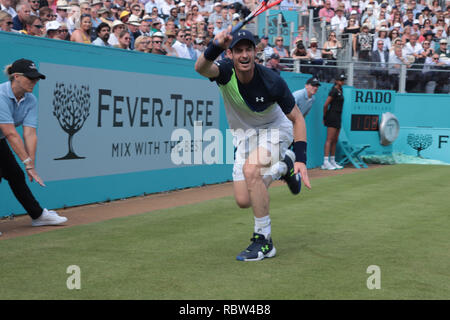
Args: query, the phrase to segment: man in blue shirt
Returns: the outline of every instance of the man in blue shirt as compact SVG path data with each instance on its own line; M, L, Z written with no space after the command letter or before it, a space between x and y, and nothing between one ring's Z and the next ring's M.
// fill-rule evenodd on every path
M306 84L304 89L298 90L293 93L296 103L305 118L308 113L309 113L315 100L315 95L317 92L320 85L319 81L316 77L312 77L307 80Z
M10 81L0 84L0 173L8 182L15 196L25 209L32 219L32 226L55 225L66 222L67 218L59 216L56 212L42 208L31 192L26 183L24 172L17 162L13 153L21 160L29 180L38 182L41 186L45 186L35 169L35 158L37 146L37 138L36 131L38 120L37 98L31 93L38 81L45 78L44 74L39 73L35 65L31 60L21 59L6 67L6 73ZM23 140L15 128L19 126L23 126Z

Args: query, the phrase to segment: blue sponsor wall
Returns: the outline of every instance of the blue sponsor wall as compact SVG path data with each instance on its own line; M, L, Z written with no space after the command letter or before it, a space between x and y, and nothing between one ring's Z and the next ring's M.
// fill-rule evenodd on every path
M45 189L34 183L29 184L32 191L43 206L50 208L59 208L124 198L184 188L231 181L232 164L218 164L216 165L199 165L184 167L92 176L79 178L47 181ZM210 86L210 82L196 73L194 69L194 61L135 52L128 52L118 49L105 48L82 44L58 41L0 32L0 59L2 67L22 57L41 63L112 71L120 71L139 74L165 76L179 78L173 84L174 88L181 87L192 79L204 81L204 87ZM395 94L393 109L400 121L400 126L418 127L424 123L428 126L445 130L450 129L450 104L449 96L428 95L417 96ZM306 118L308 145L308 168L321 166L326 132L322 122L323 104L332 85L325 83L319 88L313 108ZM12 214L23 214L24 210L16 200L10 190L6 180L0 182L0 217ZM291 91L302 89L310 75L281 72ZM222 100L220 98L219 123L218 127L223 134L228 127ZM344 110L351 110L353 104L352 100L353 88L345 87L346 100ZM351 113L343 114L343 128L349 131ZM352 139L364 139L369 136L365 133L350 133ZM38 148L47 148L55 141L39 141ZM59 129L55 134L55 140L63 135L67 136ZM38 106L42 111L53 106L42 104ZM150 89L158 88L158 83L148 83ZM376 142L376 133L370 132L372 141ZM33 93L39 98L39 84ZM0 82L7 81L3 73L0 77ZM124 86L133 86L133 83L124 83ZM92 137L92 143L96 143L96 137ZM39 122L40 128L47 124ZM91 78L92 74L86 74L86 78ZM423 113L423 107L427 107L427 112ZM447 162L450 162L450 155L447 155ZM73 139L80 139L81 134ZM81 162L77 162L78 170ZM80 150L79 143L76 151ZM38 173L40 163L38 159ZM417 151L412 149L411 154Z
M146 193L154 193L190 187L223 182L231 180L232 165L228 164L221 165L201 165L170 169L146 171L76 179L72 179L46 182L46 188L38 186L35 182L29 184L32 191L42 206L50 208L58 208L136 196ZM112 70L178 77L184 77L186 82L193 78L198 79L204 79L205 84L209 85L209 80L203 78L194 71L194 62L188 60L121 50L33 37L24 35L0 32L0 59L2 68L17 59L25 57L34 61L38 64L47 63ZM24 213L24 210L12 194L6 180L3 179L0 185L0 216ZM220 107L220 131L225 132L227 125L224 107ZM37 146L47 144L52 144L52 141L39 141ZM0 81L4 82L8 79L2 73ZM38 97L39 85L34 89L34 94ZM172 86L183 86L182 80ZM52 108L48 105L40 105L39 108ZM63 131L59 131L54 134L64 135ZM92 144L97 139L92 136ZM46 123L39 123L41 128ZM148 86L158 86L153 83ZM91 75L86 73L87 79Z
M450 164L450 94L433 95L421 94L397 94L397 111L396 113L400 123L400 131L398 139L394 143L394 150L408 155L419 156L426 159L439 160Z

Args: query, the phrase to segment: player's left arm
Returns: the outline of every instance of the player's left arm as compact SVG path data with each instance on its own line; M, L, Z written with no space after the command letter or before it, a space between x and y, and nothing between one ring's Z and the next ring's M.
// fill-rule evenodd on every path
M296 161L294 165L295 174L300 173L301 176L304 183L307 188L311 189L311 187L307 171L306 162L306 142L307 138L306 131L306 126L304 118L296 104L292 109L290 113L286 114L287 118L293 123L294 145L294 151L296 154Z

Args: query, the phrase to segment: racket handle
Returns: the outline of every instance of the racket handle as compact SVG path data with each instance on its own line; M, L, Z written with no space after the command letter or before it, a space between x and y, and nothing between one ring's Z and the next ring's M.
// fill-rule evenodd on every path
M232 28L231 33L234 33L238 31L244 26L244 22L242 21L241 21Z

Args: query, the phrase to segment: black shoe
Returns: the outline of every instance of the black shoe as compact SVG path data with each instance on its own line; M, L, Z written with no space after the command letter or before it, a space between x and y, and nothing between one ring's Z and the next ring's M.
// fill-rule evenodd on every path
M280 177L287 183L290 190L294 195L299 194L301 190L301 177L299 173L295 174L294 173L294 169L295 155L293 151L289 149L286 152L285 157L283 161L287 166L287 172L284 176Z
M248 247L248 248L240 253L236 258L237 260L242 261L257 261L261 260L265 258L270 258L275 256L276 250L274 246L271 238L267 239L261 234L253 233L253 238L251 239L252 243Z

